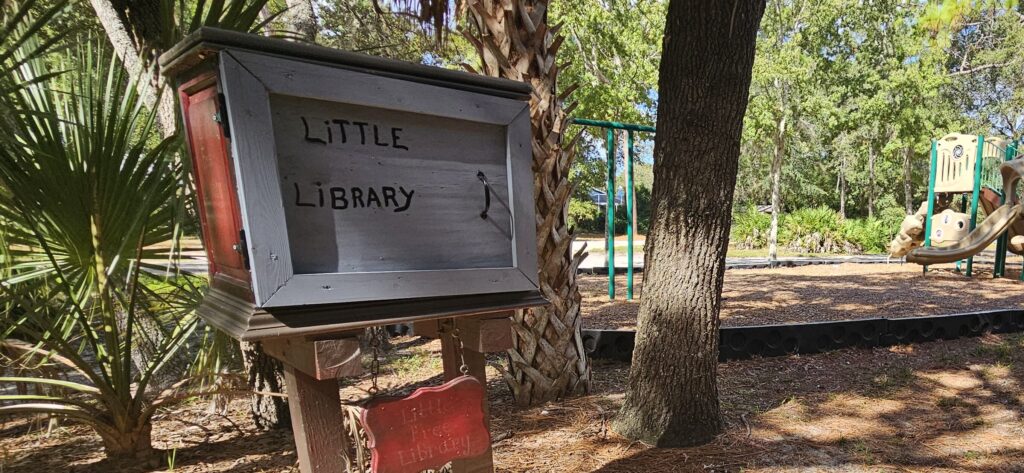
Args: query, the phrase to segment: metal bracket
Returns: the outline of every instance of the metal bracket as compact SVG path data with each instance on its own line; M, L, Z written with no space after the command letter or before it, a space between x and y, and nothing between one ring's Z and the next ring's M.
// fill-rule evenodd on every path
M244 267L247 271L251 269L250 264L249 257L247 249L247 242L245 233L244 229L239 231L239 242L233 245L232 248L241 255L243 262Z
M217 93L217 112L212 116L213 120L221 125L222 132L227 139L231 139L227 110L225 93Z

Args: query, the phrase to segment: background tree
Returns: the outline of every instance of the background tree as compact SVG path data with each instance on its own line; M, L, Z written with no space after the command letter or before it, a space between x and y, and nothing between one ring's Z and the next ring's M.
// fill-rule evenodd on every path
M659 81L658 137L655 150L652 226L647 242L645 288L639 312L637 337L625 400L614 427L623 436L659 446L680 446L704 443L722 431L717 385L719 310L744 114L747 105L758 27L766 4L762 1L727 3L691 0L671 0L668 10Z
M654 125L657 98L656 85L666 4L665 0L651 0L646 2L582 0L570 2L554 2L551 6L551 24L562 24L566 45L561 51L564 67L561 73L561 82L575 87L568 112L575 116L592 119ZM606 176L605 134L594 128L580 127L580 150L569 176L574 185L573 200L575 221L584 224L583 231L600 232L606 221L595 204L590 202L589 193L592 189L603 189ZM623 170L627 144L625 132L618 133L617 169ZM649 203L635 198L637 212L649 211ZM636 134L638 148L653 137ZM647 228L647 222L640 218L635 228ZM616 220L624 225L627 217L624 213ZM637 189L644 189L638 181ZM647 195L641 191L640 197Z
M796 0L776 0L769 5L761 25L754 68L750 108L746 116L752 127L754 139L763 140L770 154L769 178L771 185L771 220L768 237L768 257L771 265L777 260L777 249L779 216L783 208L782 189L782 175L783 163L792 146L790 142L795 133L803 128L805 111L811 102L813 83L814 57L805 53L806 48L812 44L803 34L815 12L816 2Z
M590 366L580 336L582 321L576 269L584 254L573 255L571 245L574 237L568 226L567 211L572 188L568 178L573 158L573 145L562 141L568 118L561 104L571 89L560 93L557 87L560 67L556 57L563 42L556 29L548 25L548 0L514 0L510 11L498 2L468 0L467 5L469 27L462 32L474 44L481 61L479 73L526 82L533 87L530 104L533 146L534 194L537 224L540 289L550 303L546 306L516 311L513 320L513 348L508 351L510 361L508 371L503 373L516 401L521 405L530 405L589 391L591 378Z

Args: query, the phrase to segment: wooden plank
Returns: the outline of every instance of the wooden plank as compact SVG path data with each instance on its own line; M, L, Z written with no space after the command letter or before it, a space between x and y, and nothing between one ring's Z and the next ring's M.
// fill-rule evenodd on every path
M236 165L238 191L253 277L253 290L257 306L262 306L292 277L292 265L282 199L274 146L268 94L263 84L229 55L221 54L221 76L227 103L228 119L232 132L232 157Z
M291 244L293 271L298 274L486 268L509 268L513 266L511 216L509 207L505 127L496 125L273 94L270 99L285 215ZM488 190L477 174L484 173L490 185ZM485 205L485 195L489 195L490 205ZM480 217L486 207L487 218Z
M446 333L441 337L442 347L442 362L444 370L444 379L448 381L462 375L460 370L461 364L458 356L457 345L450 333ZM492 449L488 446L487 452L479 456L467 459L456 460L452 462L452 473L473 473L494 472ZM463 346L463 358L469 369L468 374L478 379L486 389L487 384L486 373L486 363L484 354ZM488 430L490 426L489 417L489 401L485 393L483 404L484 417ZM465 335L460 326L460 337Z
M512 348L513 344L510 313L507 312L483 316L460 319L456 322L462 335L463 343L467 348L480 353L490 353L501 352Z
M437 339L441 335L439 334L438 319L430 319L432 320L415 321L413 327L413 335L434 339Z
M338 385L335 379L319 381L286 363L285 368L286 386L289 399L290 414L301 473L335 473L345 471L346 465L343 454L347 449L347 434L343 428L341 404Z
M410 397L372 401L362 412L361 419L372 454L372 472L377 473L406 473L439 469L454 458L470 458L479 456L490 450L490 437L485 423L482 403L486 389L476 378L464 376L442 385L418 388Z
M460 317L483 313L542 305L544 300L537 291L510 293L485 294L424 300L412 299L381 302L363 302L348 304L330 304L282 309L272 309L273 313L254 306L251 301L251 292L246 288L234 285L220 273L214 280L199 309L201 316L210 323L234 337L250 341L263 340L280 337L307 336L328 336L349 330L379 325L405 323L441 318Z
M509 175L509 191L513 210L515 266L523 276L539 287L537 254L534 187L533 165L522 166L523 161L532 163L532 142L529 109L526 109L512 120L507 129L508 137L508 160L511 171Z
M327 100L371 107L385 108L438 117L454 118L501 125L507 125L528 106L525 102L413 82L313 63L230 49L229 54L236 58L258 77L271 93Z
M399 299L427 298L535 291L539 287L517 268L498 269L487 268L454 270L351 273L296 274L262 306L267 308L309 306L334 303L352 303L372 300L384 302Z
M359 339L355 337L350 337L328 340L306 341L301 337L269 339L261 343L265 352L309 376L321 381L360 375L363 371L360 358L361 352Z
M190 34L160 57L161 72L170 75L179 74L181 70L190 67L217 51L225 48L242 49L268 54L319 62L355 70L371 70L376 75L433 84L443 87L477 92L492 95L527 100L532 89L528 83L486 76L404 61L400 61L311 44L270 38L241 32L208 27L203 27Z
M202 234L206 247L211 278L223 273L239 281L249 281L249 272L245 267L242 253L236 250L236 245L240 243L240 231L242 227L238 199L235 193L235 174L226 139L222 130L224 124L216 122L218 111L218 96L215 75L207 73L183 85L179 89L185 129L187 133L190 152L193 157L192 175L196 183L196 190ZM206 84L204 89L193 89L194 84Z

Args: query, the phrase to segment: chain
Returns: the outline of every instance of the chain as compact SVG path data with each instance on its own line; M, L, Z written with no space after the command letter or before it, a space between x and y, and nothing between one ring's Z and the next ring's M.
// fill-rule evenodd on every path
M451 333L451 336L455 345L455 350L460 364L459 371L464 375L469 375L469 368L465 361L463 354L463 344L460 335L459 327L453 323L454 327Z

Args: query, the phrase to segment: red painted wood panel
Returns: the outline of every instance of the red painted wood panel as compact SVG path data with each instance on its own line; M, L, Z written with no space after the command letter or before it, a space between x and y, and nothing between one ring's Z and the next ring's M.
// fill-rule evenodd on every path
M411 396L397 400L385 400L373 402L363 411L362 420L372 453L372 471L376 473L417 473L427 469L437 469L452 460L478 456L487 452L490 446L490 435L485 423L483 407L485 387L473 376L460 376L440 386L417 389Z
M222 274L241 281L249 281L249 271L245 269L243 257L233 246L240 242L241 218L228 142L219 123L213 118L218 111L218 95L215 82L189 94L190 87L198 81L209 82L210 78L206 76L182 85L179 89L184 111L184 118L193 160L193 174L196 184L203 238L210 264L210 277Z

